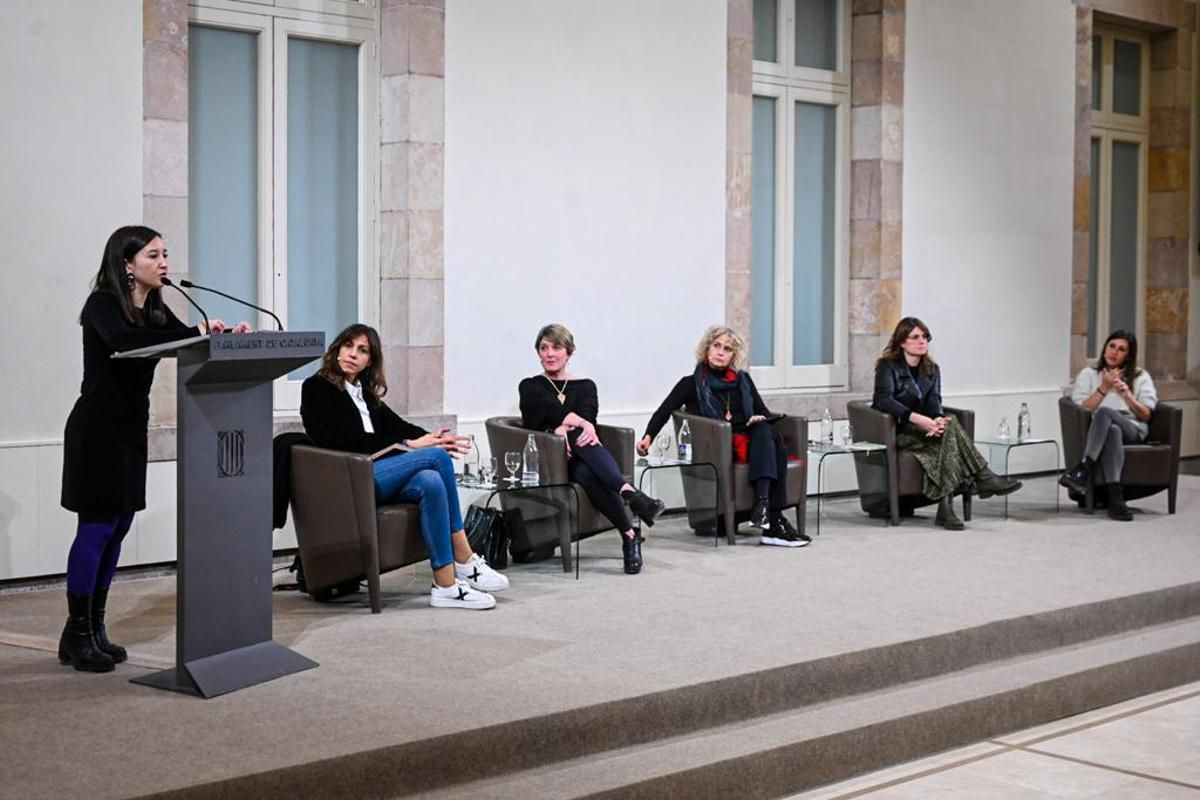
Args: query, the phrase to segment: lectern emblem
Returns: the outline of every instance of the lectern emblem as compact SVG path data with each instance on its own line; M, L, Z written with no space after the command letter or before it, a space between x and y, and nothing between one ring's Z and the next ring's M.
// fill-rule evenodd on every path
M232 477L244 475L244 432L240 430L230 430L228 431L218 431L218 451L217 455L218 471L218 477Z

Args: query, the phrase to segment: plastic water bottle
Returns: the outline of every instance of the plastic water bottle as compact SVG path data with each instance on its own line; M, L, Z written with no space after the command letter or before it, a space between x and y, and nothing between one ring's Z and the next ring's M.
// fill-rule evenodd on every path
M1022 441L1031 436L1030 418L1030 414L1027 403L1021 403L1018 415L1018 441Z
M474 435L470 435L470 448L464 460L463 481L464 485L478 485L481 481L481 456Z
M692 437L688 420L684 420L680 428L678 436L678 461L686 463L690 463L692 459Z
M826 445L833 445L833 421L830 409L826 407L821 418L820 425L820 434L821 442Z
M540 470L538 449L533 434L529 434L524 450L523 457L522 486L538 486L540 481Z

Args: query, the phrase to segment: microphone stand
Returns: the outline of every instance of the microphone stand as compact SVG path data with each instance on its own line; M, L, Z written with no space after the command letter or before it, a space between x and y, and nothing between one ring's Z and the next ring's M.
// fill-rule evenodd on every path
M208 315L206 313L194 299L193 299L177 285L168 278L164 276L161 280L162 284L173 288L178 292L193 306L198 310L205 323L206 333L210 335L212 333Z
M180 281L180 285L186 288L196 289L213 293L266 314L270 316L275 322L279 331L283 330L282 322L276 314L269 310L219 290L212 288L199 285L185 279Z

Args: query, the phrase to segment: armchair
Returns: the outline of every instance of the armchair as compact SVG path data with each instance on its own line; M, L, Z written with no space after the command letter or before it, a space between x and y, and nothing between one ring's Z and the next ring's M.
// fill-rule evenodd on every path
M692 435L693 463L707 462L714 465L718 475L717 501L718 521L730 544L736 544L736 527L739 522L749 519L756 497L748 476L748 465L733 463L732 426L728 422L677 410L672 415L676 436L685 419ZM795 509L797 529L804 532L807 494L807 419L785 416L774 424L784 440L790 458L786 477L787 507ZM685 500L689 507L706 504L693 502L687 495L698 490L684 481Z
M1168 491L1168 513L1175 514L1182 426L1182 409L1160 401L1154 410L1149 423L1149 435L1145 443L1125 445L1125 463L1119 480L1126 500L1142 498L1164 490ZM1058 400L1065 462L1069 469L1082 459L1093 413L1077 404L1068 397L1063 397ZM1109 478L1103 475L1103 469L1098 462L1089 475L1088 492L1083 497L1071 491L1070 496L1090 513L1094 511L1098 495Z
M429 558L420 532L418 507L410 503L376 506L372 463L369 456L296 444L291 453L291 495L296 535L307 588L310 593L366 577L372 614L383 610L379 574Z
M855 461L862 509L874 517L887 517L892 525L898 525L902 516L911 516L914 509L934 502L923 494L923 469L913 455L899 450L896 441L896 419L889 414L872 408L870 401L852 401L847 404L848 418L857 439L886 445L887 473L886 485L881 485L879 472L870 469L864 460L856 456ZM974 439L975 416L972 410L943 407L946 413L953 416L969 435ZM972 499L970 494L963 494L963 518L970 522L972 515Z
M493 417L486 420L485 424L490 450L499 459L507 452L522 452L531 433L534 437L539 454L540 480L542 484L570 484L564 438L555 434L522 428L520 417ZM633 481L633 463L634 433L632 429L600 424L595 427L602 444L612 453L627 481ZM578 502L578 514L573 539L581 539L612 528L613 524L593 506L582 486L574 484ZM570 570L569 542L559 542L563 547L562 555L564 571Z

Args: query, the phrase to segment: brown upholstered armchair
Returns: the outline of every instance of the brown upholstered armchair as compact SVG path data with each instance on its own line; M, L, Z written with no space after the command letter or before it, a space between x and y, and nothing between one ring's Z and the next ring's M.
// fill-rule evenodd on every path
M292 447L291 464L291 498L296 535L307 589L310 593L366 577L372 614L382 612L380 574L429 558L420 532L418 506L411 504L376 506L372 463L369 456L302 445Z
M1160 401L1154 410L1149 423L1148 440L1142 444L1125 444L1125 462L1120 480L1125 500L1142 498L1164 490L1168 491L1168 513L1175 514L1182 426L1182 409ZM1061 397L1059 403L1065 463L1068 469L1079 463L1082 458L1093 414L1067 397ZM1090 472L1087 494L1082 496L1070 492L1071 497L1090 513L1095 509L1098 489L1111 479L1103 475L1102 468L1098 462Z
M898 449L896 439L896 420L892 415L872 408L870 401L852 401L847 404L848 417L856 439L885 445L887 462L886 485L881 485L882 474L870 468L866 459L856 455L855 461L862 509L875 518L887 517L892 525L898 525L902 516L911 516L914 508L935 503L923 494L924 471L914 456ZM944 407L945 414L954 416L968 435L974 438L975 416L971 410ZM963 494L963 518L970 522L972 515L972 499L970 494Z
M494 417L486 420L485 424L490 450L501 464L505 452L523 452L529 435L533 435L539 451L540 482L544 485L569 483L564 437L550 433L522 428L520 417ZM612 454L626 480L633 482L633 462L634 434L633 429L597 424L595 428L601 442ZM575 484L579 505L577 525L572 538L581 539L612 528L613 524L593 506L582 486ZM562 552L564 570L570 568L570 553Z
M730 544L736 544L736 528L738 523L749 519L756 497L748 476L748 465L733 463L732 427L729 422L676 410L672 415L677 441L679 429L684 420L688 421L693 443L692 463L711 463L716 467L718 478L717 500L718 523ZM773 423L785 441L789 456L786 486L788 508L795 508L797 529L804 533L807 495L807 461L808 421L803 418L786 416ZM690 507L697 505L687 498L691 484L684 480L685 499Z

